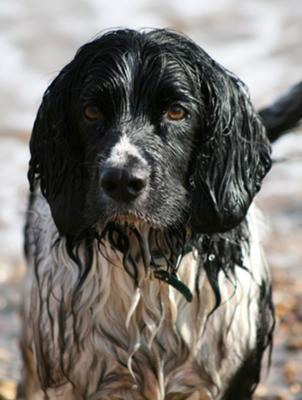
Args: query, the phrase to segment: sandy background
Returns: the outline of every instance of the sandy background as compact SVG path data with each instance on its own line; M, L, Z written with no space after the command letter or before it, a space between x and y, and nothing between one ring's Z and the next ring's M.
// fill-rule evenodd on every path
M85 0L0 0L0 397L13 398L14 384L18 378L20 365L17 341L19 330L17 311L20 298L20 282L24 265L22 253L22 230L27 199L27 186L26 175L28 159L27 143L37 108L44 90L57 73L72 57L77 48L103 30L113 27L170 27L183 31L199 43L214 58L241 77L249 86L254 103L258 107L264 105L289 86L302 78L302 0L296 0L164 0L131 0L125 1ZM302 129L285 136L275 145L274 154L275 159L288 158L289 161L276 164L267 179L257 200L265 216L265 245L275 284L275 301L277 305L278 323L270 375L258 391L260 399L302 399L302 168Z

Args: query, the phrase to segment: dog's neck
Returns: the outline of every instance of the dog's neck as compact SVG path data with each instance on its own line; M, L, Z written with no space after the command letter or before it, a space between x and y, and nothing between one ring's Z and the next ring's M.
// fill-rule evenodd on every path
M140 221L136 221L131 223L119 223L113 222L108 224L98 233L95 232L90 235L98 244L99 251L104 254L106 253L106 258L114 264L118 263L122 265L134 282L135 287L139 288L144 280L149 279L157 279L167 284L172 286L177 290L190 302L192 301L192 292L178 277L178 270L183 257L187 254L193 251L193 243L191 235L188 229L176 230L155 228L144 222ZM77 247L76 242L71 242L68 247L71 258L75 259L74 252Z

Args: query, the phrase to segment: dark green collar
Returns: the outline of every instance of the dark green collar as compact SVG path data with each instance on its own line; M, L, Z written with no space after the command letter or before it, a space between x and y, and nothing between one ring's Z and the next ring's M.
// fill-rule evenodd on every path
M174 268L172 272L168 272L168 271L161 268L155 269L154 274L155 278L156 278L165 282L173 287L183 295L188 302L192 302L193 296L193 295L191 291L183 282L179 280L177 276L177 272L176 272L183 257L187 254L191 252L192 252L193 248L192 244L188 243L184 248L182 254L181 253L177 259L175 270Z

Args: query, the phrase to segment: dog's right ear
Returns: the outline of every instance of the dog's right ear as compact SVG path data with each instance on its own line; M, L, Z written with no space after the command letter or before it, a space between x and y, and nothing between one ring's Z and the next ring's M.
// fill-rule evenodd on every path
M72 100L76 97L81 78L80 73L85 62L89 59L92 45L88 44L82 47L71 62L66 65L50 85L45 93L35 121L30 142L30 150L31 156L28 175L31 191L39 184L43 194L49 203L54 221L61 235L70 234L75 235L81 232L84 227L83 211L85 199L85 171L83 167L83 153L78 133L71 114L75 112L72 108Z

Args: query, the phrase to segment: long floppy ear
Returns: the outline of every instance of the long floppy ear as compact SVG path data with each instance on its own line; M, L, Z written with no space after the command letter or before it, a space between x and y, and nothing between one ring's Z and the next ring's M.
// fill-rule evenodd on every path
M59 74L51 84L45 93L35 121L30 142L31 157L28 174L31 190L33 190L39 185L50 206L54 221L61 235L70 234L78 234L83 228L84 222L83 213L85 198L85 184L83 162L83 152L74 122L72 104L72 97L77 96L77 88L79 84L79 72L85 60L85 49L80 49L75 57Z
M237 226L244 218L255 195L259 191L262 180L270 168L271 164L270 154L271 150L265 129L258 116L252 107L247 90L243 83L212 60L206 60L199 69L202 101L204 109L203 126L200 130L200 135L192 183L192 214L191 223L193 231L212 234L227 231Z

